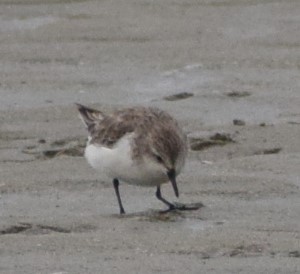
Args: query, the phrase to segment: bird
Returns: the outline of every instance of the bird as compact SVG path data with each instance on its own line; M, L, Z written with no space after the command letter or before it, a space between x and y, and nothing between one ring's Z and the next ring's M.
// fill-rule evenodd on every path
M170 202L163 197L161 193L161 185L170 182L176 197L179 197L179 193L176 178L184 166L187 154L187 137L175 119L165 111L155 107L134 106L116 110L110 113L105 113L101 111L76 103L77 108L79 112L79 116L83 122L88 132L88 138L84 154L87 161L93 168L111 178L119 206L120 214L125 214L119 188L120 181L130 184L140 186L156 187L155 196L169 208L165 211L171 211L178 208L176 204Z

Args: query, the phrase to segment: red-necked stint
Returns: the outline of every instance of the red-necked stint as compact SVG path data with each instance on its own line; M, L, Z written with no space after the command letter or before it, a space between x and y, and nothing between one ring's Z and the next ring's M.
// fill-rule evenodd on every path
M163 198L161 194L161 184L171 182L173 188L176 196L179 196L176 180L176 176L180 173L184 165L187 153L187 141L186 136L178 125L177 121L164 111L157 108L147 107L133 107L115 111L110 114L105 114L100 111L86 107L80 104L76 104L81 118L86 126L89 133L89 137L85 151L85 157L90 165L97 170L104 173L112 179L121 214L125 213L122 203L119 191L119 180L131 184L142 186L152 186L156 187L156 197L170 208L169 210L177 209L177 206Z

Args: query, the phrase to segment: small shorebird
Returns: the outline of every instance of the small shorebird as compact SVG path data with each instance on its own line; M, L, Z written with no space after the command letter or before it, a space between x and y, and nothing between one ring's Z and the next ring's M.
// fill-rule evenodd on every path
M161 196L161 184L166 183L170 181L177 198L179 194L176 181L176 177L180 172L184 165L187 152L187 146L186 137L175 120L166 112L156 108L138 107L128 108L116 111L111 114L105 114L98 110L92 109L76 103L81 118L86 126L89 133L89 137L85 151L85 156L89 164L94 168L106 174L112 179L120 210L120 214L125 214L119 191L119 180L135 185L156 187L156 197L170 208L168 210L180 209L177 204L173 204Z

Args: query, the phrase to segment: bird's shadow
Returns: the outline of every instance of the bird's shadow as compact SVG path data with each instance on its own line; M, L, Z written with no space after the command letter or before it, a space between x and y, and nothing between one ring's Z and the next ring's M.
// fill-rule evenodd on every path
M174 222L178 220L179 219L185 218L185 212L188 211L193 211L198 210L203 207L204 207L203 203L200 202L196 203L191 203L187 204L177 203L172 203L175 205L175 209L171 210L154 210L152 209L138 212L122 214L113 214L110 216L115 217L122 219L132 219L132 218L136 219L140 221L159 222Z

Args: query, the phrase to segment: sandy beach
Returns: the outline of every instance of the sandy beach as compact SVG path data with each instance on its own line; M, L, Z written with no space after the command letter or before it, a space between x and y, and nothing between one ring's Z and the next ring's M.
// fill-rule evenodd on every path
M245 274L300 274L300 52L300 2L293 0L188 0L142 1L18 0L0 0L0 265L0 274L174 273ZM121 183L120 190L127 215L119 216L117 202L111 181L88 166L83 154L87 134L78 116L75 101L105 111L135 105L153 106L161 108L173 115L181 124L189 139L189 153L185 168L178 178L180 196L177 200L170 184L163 185L162 192L168 200L186 203L203 203L204 207L195 211L184 211L161 214L164 205L155 198L155 188L142 188Z

